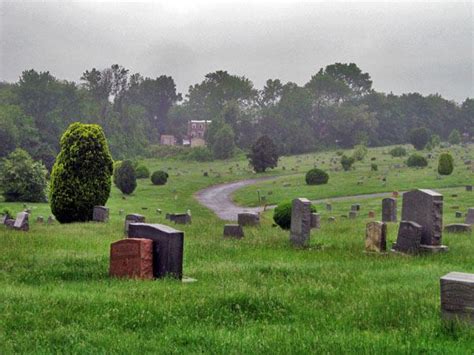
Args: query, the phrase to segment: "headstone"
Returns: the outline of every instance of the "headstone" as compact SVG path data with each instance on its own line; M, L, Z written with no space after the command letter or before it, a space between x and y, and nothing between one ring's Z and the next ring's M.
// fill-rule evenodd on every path
M443 319L448 320L460 320L469 322L472 325L474 325L474 274L456 272L452 272L440 278L441 311Z
M125 235L129 234L128 233L129 225L131 223L145 223L145 216L138 214L128 214L125 219L125 227L124 225Z
M399 195L398 191L393 191L392 194L393 199L394 198L398 198Z
M471 185L466 185L465 190L466 188L466 191L472 192L473 190L473 186Z
M244 237L244 233L241 225L239 224L225 224L224 227L223 236L226 237L235 238L240 239Z
M43 216L38 216L36 220L36 223L41 224L45 223L44 222L44 220Z
M360 211L360 204L354 204L352 205L351 206L351 211Z
M397 220L397 200L393 198L386 198L382 200L382 221L385 222L396 222Z
M311 228L321 229L320 228L321 217L319 213L311 213Z
M358 214L357 213L356 211L350 211L349 214L349 219L356 219Z
M238 213L238 224L242 226L255 226L260 224L260 220L259 215L258 213L248 212Z
M93 213L93 221L98 222L107 222L109 218L109 210L107 207L103 206L94 206Z
M133 223L129 225L128 238L140 238L151 239L153 242L153 277L160 278L169 276L182 279L184 240L184 233L174 229L165 225L157 224Z
M54 216L50 215L48 218L47 223L49 225L53 224L55 220Z
M13 228L17 230L28 231L29 229L28 217L28 213L26 212L21 212L17 214L13 227Z
M469 233L473 230L472 229L470 224L456 223L452 223L454 224L449 224L444 227L444 231L452 233Z
M0 225L6 224L5 223L8 218L8 215L1 215L0 218Z
M455 217L458 218L462 218L462 212L460 211L456 211L455 213Z
M169 214L168 216L169 218L168 219L176 224L191 224L192 218L191 220L191 216L187 213L175 213L173 214Z
M8 218L6 219L4 224L9 228L13 228L14 224L15 224L15 220L10 218Z
M468 224L474 224L474 208L469 208L465 219L465 223Z
M372 210L368 212L368 217L371 218L375 218L375 212Z
M443 196L435 191L422 189L418 189L403 194L402 216L402 220L415 222L422 226L422 235L421 244L431 246L441 246L442 234Z
M373 221L366 224L365 250L369 252L386 252L386 243L387 227L386 223L382 222Z
M328 211L332 211L332 205L330 203L326 203L326 210Z
M120 240L111 244L110 251L110 262L109 275L112 277L122 277L146 279L153 279L153 241L149 239L135 238L128 238L126 239Z
M399 227L397 241L393 246L393 250L398 251L404 253L415 254L420 251L420 247L422 235L423 227L415 222L402 220Z
M304 198L298 198L293 200L292 204L291 223L290 240L294 247L295 246L301 247L309 245L310 234L311 226L311 203L308 199Z

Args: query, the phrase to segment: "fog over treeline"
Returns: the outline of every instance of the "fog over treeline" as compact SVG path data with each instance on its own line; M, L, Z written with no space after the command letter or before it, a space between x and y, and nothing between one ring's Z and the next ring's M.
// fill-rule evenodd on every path
M474 137L474 99L468 98L460 104L437 95L424 96L418 93L397 95L374 91L370 73L365 72L354 63L334 63L321 68L308 78L304 86L276 78L268 79L264 87L256 88L249 78L220 70L208 73L200 82L190 86L187 93L178 93L173 76L147 77L116 64L106 68L91 68L84 71L79 83L59 79L48 72L25 70L17 82L0 84L0 150L2 157L19 146L50 167L59 148L59 137L71 122L99 123L104 128L114 158L153 156L161 134L175 135L179 142L186 137L188 120L213 120L206 137L211 152L217 134L226 135L228 144L246 151L261 135L267 135L276 143L281 154L294 154L322 150L334 147L352 147L357 144L372 146L406 143L412 129L424 127L445 140L453 130L458 130L467 139Z

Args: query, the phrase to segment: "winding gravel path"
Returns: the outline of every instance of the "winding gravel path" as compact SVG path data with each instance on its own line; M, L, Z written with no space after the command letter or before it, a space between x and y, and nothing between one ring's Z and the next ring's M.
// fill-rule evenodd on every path
M237 221L237 214L243 212L259 212L263 211L263 207L244 207L236 205L231 198L232 193L240 188L260 182L265 180L276 179L276 177L266 177L262 178L243 180L236 182L215 185L199 191L195 195L197 199L201 204L210 209L222 220L233 221ZM391 192L384 192L382 193L377 193L357 195L336 197L321 199L311 201L314 203L320 203L324 201L342 201L354 199L358 199L358 200L390 196ZM267 206L267 208L273 208L276 206Z

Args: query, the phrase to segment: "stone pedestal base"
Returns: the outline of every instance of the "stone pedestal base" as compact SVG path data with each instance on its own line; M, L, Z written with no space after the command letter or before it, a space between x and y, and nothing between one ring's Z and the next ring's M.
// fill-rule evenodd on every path
M424 253L437 253L446 252L450 249L445 245L435 246L428 245L425 245L421 244L420 247L420 251Z

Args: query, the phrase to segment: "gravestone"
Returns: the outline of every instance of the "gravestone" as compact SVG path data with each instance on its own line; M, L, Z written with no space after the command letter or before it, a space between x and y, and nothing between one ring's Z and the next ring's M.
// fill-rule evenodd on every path
M360 211L360 204L354 204L352 205L351 206L351 211Z
M473 190L473 186L471 185L466 185L465 190L466 188L466 191L472 192Z
M417 223L412 221L404 221L402 220L399 227L397 239L393 246L393 250L398 251L404 253L415 254L420 251L420 247L422 236L423 227Z
M13 227L15 223L15 219L8 218L6 219L4 224L9 228L13 228Z
M44 220L43 216L38 216L36 220L36 223L41 224L45 223L44 222Z
M256 226L260 224L260 220L259 215L258 213L248 212L238 213L238 224L242 226Z
M473 230L472 229L470 224L456 223L452 223L454 224L449 224L444 227L444 231L452 233L469 233Z
M468 224L474 224L474 208L469 208L465 219L465 223Z
M304 198L298 198L293 200L292 205L291 222L290 241L294 246L303 247L309 245L310 234L311 226L311 203L308 199Z
M145 216L138 214L128 214L125 219L125 226L124 224L125 235L129 234L128 233L129 225L131 223L145 223Z
M398 198L399 194L399 192L397 191L393 191L392 194L393 199L394 198Z
M387 225L383 222L374 221L367 223L366 227L365 250L368 252L386 252L386 245Z
M368 217L371 218L375 218L375 212L372 210L368 212Z
M103 206L94 206L93 213L93 221L98 222L107 222L109 218L109 210L107 207Z
M0 218L0 225L4 225L7 219L8 219L8 215L1 215Z
M223 236L226 237L235 238L240 239L244 237L244 233L241 225L239 224L225 224L224 227Z
M326 203L326 210L328 211L332 211L332 205L330 203Z
M128 238L126 239L120 240L111 244L110 251L110 262L109 275L112 277L122 277L146 279L153 279L153 241L149 239L133 238Z
M474 274L456 272L452 272L440 278L440 286L441 310L443 319L448 321L453 320L458 320L465 321L474 326Z
M54 216L50 215L47 220L47 224L49 225L53 224L55 220Z
M321 217L319 213L311 213L311 228L313 228L320 229L320 225Z
M176 213L172 214L168 214L167 217L168 219L176 224L191 224L191 216L187 213Z
M175 278L182 279L184 240L184 233L162 224L129 223L128 238L140 238L151 239L153 242L153 277L160 278L170 276Z
M28 217L28 213L26 212L21 212L17 214L13 227L14 229L24 231L28 231L29 229Z
M458 218L462 218L462 212L460 211L456 211L455 213L455 217Z
M384 198L382 201L382 221L385 222L396 222L397 220L397 200L393 198Z
M421 244L432 247L441 247L442 233L443 196L435 191L422 189L418 189L403 194L402 215L402 220L415 222L422 226L422 235Z
M356 211L350 211L349 214L349 219L356 219L358 214L357 213Z

